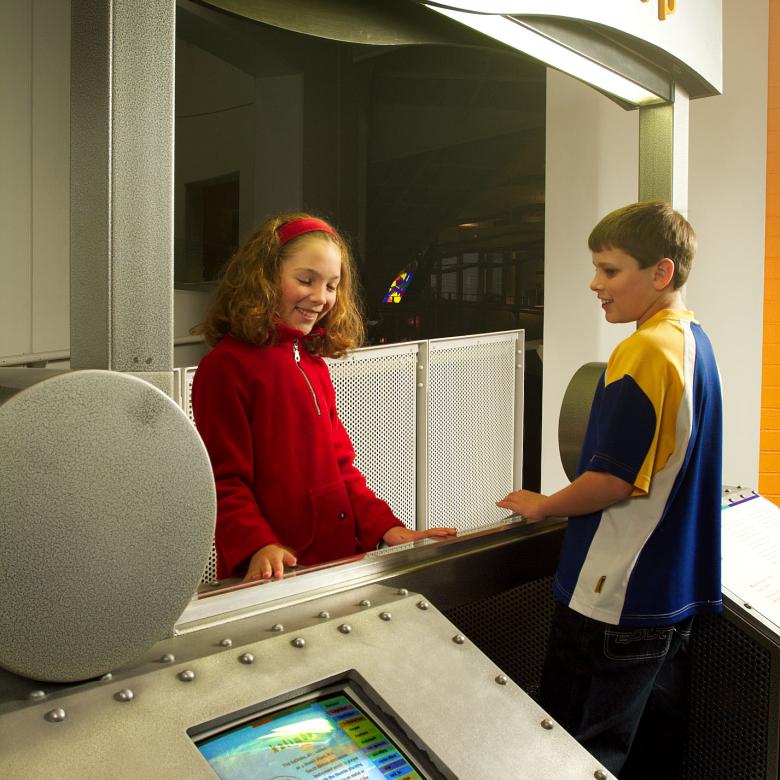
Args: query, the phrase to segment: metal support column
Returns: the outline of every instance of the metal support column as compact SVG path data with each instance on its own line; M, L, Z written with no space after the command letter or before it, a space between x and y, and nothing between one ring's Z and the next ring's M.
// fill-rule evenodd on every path
M71 131L71 366L75 369L96 368L136 373L171 395L173 391L173 165L175 0L72 0Z
M688 153L689 99L687 94L679 85L675 85L673 103L643 107L639 109L639 200L661 200L669 202L684 215L688 213Z

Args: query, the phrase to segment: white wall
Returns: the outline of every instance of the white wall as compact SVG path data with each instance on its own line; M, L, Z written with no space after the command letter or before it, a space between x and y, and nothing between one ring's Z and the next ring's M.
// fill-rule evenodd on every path
M699 237L699 248L686 292L688 303L711 337L719 360L724 392L724 483L756 486L758 481L764 240L768 9L766 0L748 3L724 0L724 95L690 103L689 218ZM613 346L631 331L630 326L608 326L589 289L590 256L585 241L596 220L612 209L637 199L638 112L625 112L589 88L559 73L548 73L547 132L544 374L542 448L542 491L550 492L567 484L558 453L557 424L563 392L575 370L586 362L606 360Z
M565 388L576 370L584 363L607 360L613 347L631 332L630 326L607 325L595 295L588 287L594 271L586 240L592 228L605 213L636 199L638 187L638 111L628 112L588 86L556 71L548 70L547 85L545 245L545 297L542 423L542 492L552 492L568 482L561 464L558 445L558 418Z
M699 246L690 282L687 301L711 337L719 360L724 394L724 482L756 487L758 480L762 347L766 161L768 0L724 0L724 92L721 96L690 102L689 217L698 234Z
M0 205L0 358L69 351L69 186L70 3L57 0L1 0L0 5ZM187 336L190 327L203 319L209 294L175 290L175 337ZM197 361L204 348L188 345L175 349L175 365L190 365ZM255 84L250 79L250 94Z
M69 286L69 49L70 5L59 0L3 0L0 4L0 202L0 234L3 248L0 252L0 356L61 351L69 348L68 290Z

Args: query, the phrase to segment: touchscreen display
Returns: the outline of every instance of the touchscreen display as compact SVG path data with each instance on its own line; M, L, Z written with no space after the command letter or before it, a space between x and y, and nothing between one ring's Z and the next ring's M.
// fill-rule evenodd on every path
M220 778L227 780L255 780L267 778L334 780L402 780L422 778L399 749L369 716L358 707L345 693L339 692L275 711L233 727L198 742L197 747Z

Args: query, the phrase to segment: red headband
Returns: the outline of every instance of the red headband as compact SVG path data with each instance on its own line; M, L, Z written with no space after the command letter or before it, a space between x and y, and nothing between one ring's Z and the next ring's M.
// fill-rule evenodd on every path
M314 231L323 231L335 236L339 234L328 224L321 219L308 217L293 220L282 225L277 230L277 232L281 246L285 244L292 239L304 233Z

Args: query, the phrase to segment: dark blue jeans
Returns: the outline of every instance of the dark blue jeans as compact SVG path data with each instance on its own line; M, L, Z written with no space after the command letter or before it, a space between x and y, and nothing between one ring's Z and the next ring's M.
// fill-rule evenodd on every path
M675 680L674 685L680 685L679 670L669 673L684 657L693 617L676 624L649 628L640 628L609 625L583 616L556 601L552 627L545 660L539 697L541 706L603 765L613 773L619 775L633 742L641 719L653 690L664 679L665 694L669 693L669 680ZM657 750L662 751L669 746L659 745Z

